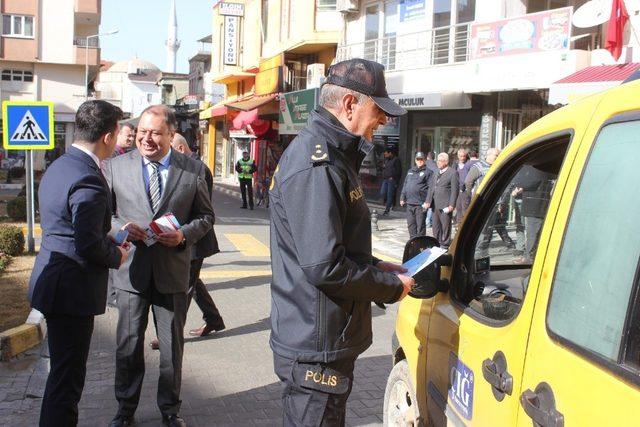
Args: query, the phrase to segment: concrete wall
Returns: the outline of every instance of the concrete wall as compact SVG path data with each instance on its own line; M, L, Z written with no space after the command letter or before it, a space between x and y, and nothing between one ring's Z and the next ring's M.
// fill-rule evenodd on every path
M2 0L2 5L1 12L4 14L14 14L25 15L38 16L38 0Z
M53 64L34 64L35 73L38 77L38 99L52 101L55 103L55 112L68 113L75 113L78 107L84 100L85 92L84 85L85 71L83 66L76 66Z
M41 31L39 39L41 47L41 61L53 63L76 63L75 52L73 42L75 24L74 5L74 0L41 0L42 22L38 27Z

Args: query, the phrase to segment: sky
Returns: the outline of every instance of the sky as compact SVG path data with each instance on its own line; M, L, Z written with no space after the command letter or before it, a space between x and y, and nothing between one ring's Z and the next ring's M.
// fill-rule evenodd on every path
M100 32L106 32L116 29L120 31L116 34L101 37L101 59L115 62L136 57L153 63L162 70L166 70L166 42L170 6L172 0L102 0L102 12ZM189 69L188 59L197 53L199 44L197 40L211 34L212 11L211 10L214 0L176 0L176 7L178 22L178 39L182 42L177 54L177 73L188 73Z

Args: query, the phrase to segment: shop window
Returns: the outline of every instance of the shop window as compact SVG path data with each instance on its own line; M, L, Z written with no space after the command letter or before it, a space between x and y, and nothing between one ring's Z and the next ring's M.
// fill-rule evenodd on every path
M47 150L45 154L45 161L47 167L55 160L66 152L66 123L55 123L54 128L54 148L51 150Z
M607 363L617 364L621 359L636 369L640 366L640 334L637 302L631 306L635 312L629 317L629 309L634 289L638 287L638 263L640 256L640 223L636 220L640 214L640 197L629 197L628 192L614 190L628 187L630 183L636 182L637 175L635 162L640 121L631 121L607 125L602 129L595 143L584 171L574 201L559 255L549 304L547 322L549 331L556 337L578 350ZM626 334L629 342L624 344ZM597 224L605 227L598 230Z
M461 244L459 265L455 267L455 275L453 279L452 295L475 315L493 321L509 321L517 315L526 295L531 269L536 259L538 243L556 182L570 139L566 136L552 140L535 150L531 150L519 158L510 159L494 177L493 183L469 212L462 235L458 238Z
M34 17L30 16L16 15L2 15L2 34L5 36L18 37L33 38L34 34Z

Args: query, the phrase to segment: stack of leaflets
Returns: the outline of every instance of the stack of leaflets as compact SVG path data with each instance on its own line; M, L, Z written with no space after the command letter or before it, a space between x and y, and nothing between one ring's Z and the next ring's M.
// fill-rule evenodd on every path
M418 273L431 264L446 252L446 250L439 247L432 247L424 250L420 253L403 264L401 265L408 271L403 274L410 277L414 277Z
M177 231L181 226L175 216L171 213L168 213L151 222L145 230L147 236L144 241L144 242L148 247L156 243L159 235L163 233Z

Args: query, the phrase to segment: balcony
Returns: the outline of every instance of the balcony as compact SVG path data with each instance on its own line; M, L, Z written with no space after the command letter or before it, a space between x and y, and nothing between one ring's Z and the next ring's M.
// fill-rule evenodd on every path
M101 0L75 0L75 8L74 6L75 18L76 24L85 25L100 25L101 4Z
M85 65L86 62L90 66L100 66L100 49L93 47L86 48L82 46L75 45L74 48L75 60L75 64L81 65Z
M378 62L384 65L387 71L411 70L424 68L432 66L465 62L469 59L470 23L461 24L412 33L372 40L338 47L336 57L337 61L358 57Z

